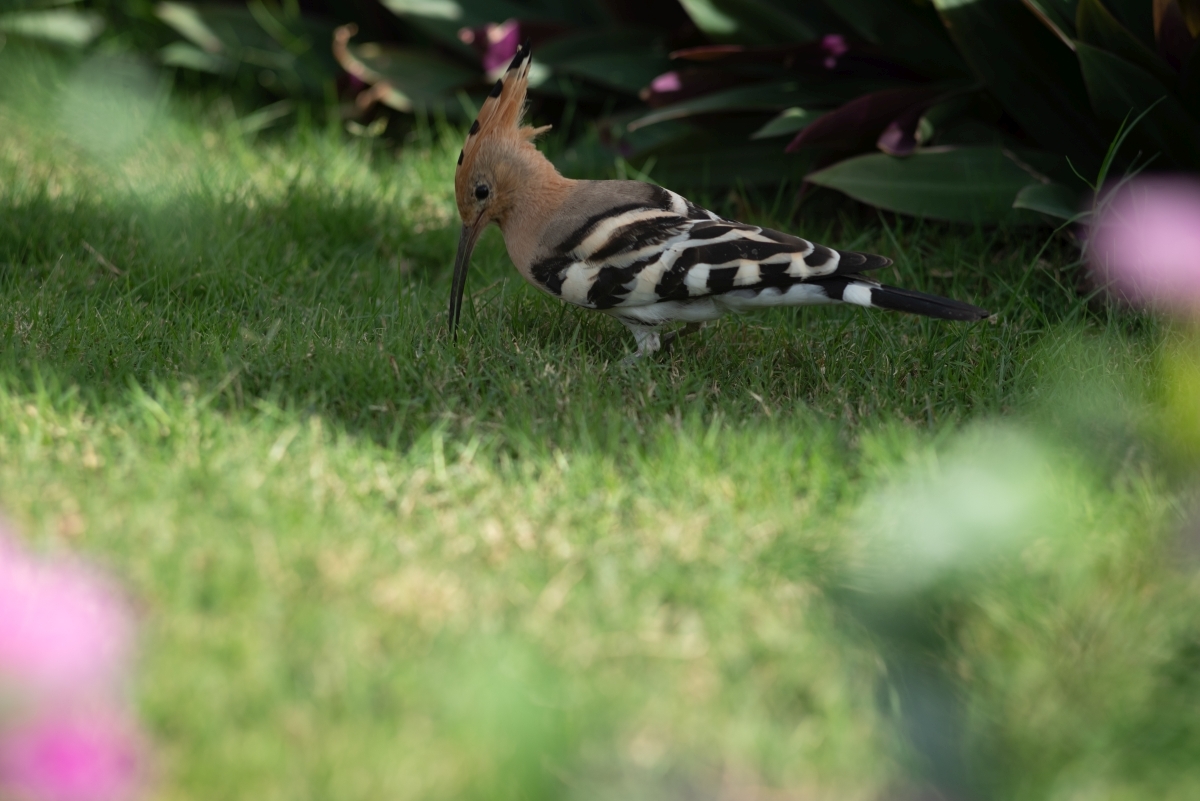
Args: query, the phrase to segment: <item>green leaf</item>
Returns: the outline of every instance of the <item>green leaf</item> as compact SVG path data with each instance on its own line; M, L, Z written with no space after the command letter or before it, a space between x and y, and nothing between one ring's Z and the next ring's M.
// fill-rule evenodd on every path
M1158 55L1127 30L1104 6L1099 0L1078 0L1076 28L1079 40L1112 53L1149 72L1161 81L1165 87L1173 87L1176 81L1176 74Z
M1126 29L1144 45L1151 48L1156 46L1153 8L1155 4L1153 0L1105 0L1105 4ZM1185 6L1189 0L1184 0Z
M473 50L458 39L458 31L464 27L475 27L515 19L523 23L537 23L548 24L550 28L594 28L612 23L597 3L589 2L520 3L509 0L380 0L383 6L445 47L464 56L472 56Z
M35 39L39 39L62 45L81 47L91 43L105 28L104 19L95 12L70 9L49 9L12 12L0 15L0 31Z
M1044 149L1066 155L1081 169L1094 173L1098 168L1108 143L1093 115L1078 64L1071 50L1028 9L1015 0L934 0L959 51L1009 115Z
M402 17L407 24L421 31L447 49L467 58L476 58L475 51L458 37L458 31L465 27L474 27L516 19L524 21L553 21L527 7L503 0L381 0L382 5L396 15Z
M794 106L817 108L838 106L859 95L877 90L894 82L871 79L845 79L822 84L793 80L774 81L730 88L660 108L635 120L628 125L631 130L668 120L685 118L704 114L755 111L779 111Z
M321 97L338 70L330 49L333 31L325 24L306 17L280 18L260 1L242 7L211 4L194 5L176 2L163 2L154 6L156 15L204 52L226 59L234 66L229 72L236 72L239 64L253 69L270 82L263 82L282 95ZM198 68L208 71L217 66L216 61L197 58L195 53L175 48L164 53L175 65Z
M1013 203L1013 208L1030 210L1061 219L1068 220L1074 218L1082 207L1081 196L1068 187L1055 183L1033 182L1019 191Z
M681 119L702 114L737 111L773 111L795 105L808 106L830 104L830 96L817 90L803 87L799 81L789 80L742 86L705 95L658 109L629 123L628 128L632 130L669 120Z
M383 98L390 106L403 111L413 111L415 106L426 106L447 102L453 95L454 90L474 82L479 77L476 71L446 59L432 50L409 47L390 47L372 43L366 43L359 45L347 45L343 68L370 83L386 82L393 90Z
M785 110L760 128L750 138L755 140L776 137L796 133L820 117L823 113L804 109L799 107L792 107Z
M818 35L802 18L767 0L678 0L696 27L715 41L746 44L780 44L812 41Z
M400 16L422 17L432 20L441 20L453 23L459 27L483 25L490 22L497 23L510 19L545 19L546 17L530 7L505 0L381 0L383 5L390 11Z
M899 213L957 222L992 223L1027 220L1013 205L1018 193L1030 183L1033 177L1000 149L991 147L966 147L962 148L923 150L905 158L897 158L880 153L854 157L807 176L807 181L840 191L862 202Z
M1115 55L1083 42L1077 42L1077 56L1097 115L1115 123L1155 106L1130 133L1130 139L1152 153L1160 153L1161 157L1154 165L1194 169L1200 168L1200 127L1179 101L1154 77L1137 66Z
M714 137L710 139L700 138L683 146L676 146L657 152L643 165L655 182L673 189L698 191L737 186L777 186L784 180L792 180L799 183L812 165L812 160L804 157L785 156L775 143L767 141L759 142L735 141Z
M1183 67L1180 77L1180 93L1183 101L1191 114L1200 120L1200 42L1193 46L1190 56Z
M1022 0L1034 15L1065 44L1073 48L1073 41L1075 37L1075 16L1076 0Z
M392 12L399 15L409 15L426 17L432 19L441 19L464 24L465 12L461 4L455 0L382 0L382 4Z
M863 39L878 46L897 60L931 77L963 76L970 71L958 53L932 7L908 2L881 2L877 0L825 0L826 5L839 16Z
M159 57L162 63L167 66L178 67L215 74L227 74L233 72L236 68L236 63L217 53L207 52L191 44L184 42L173 42L160 50Z
M593 83L630 94L635 94L659 75L671 69L671 63L655 36L650 33L622 29L580 32L558 37L540 46L536 55L538 60L558 72L585 79Z
M204 51L210 53L220 53L225 46L221 39L207 24L196 7L182 3L172 2L161 2L155 8L155 15Z

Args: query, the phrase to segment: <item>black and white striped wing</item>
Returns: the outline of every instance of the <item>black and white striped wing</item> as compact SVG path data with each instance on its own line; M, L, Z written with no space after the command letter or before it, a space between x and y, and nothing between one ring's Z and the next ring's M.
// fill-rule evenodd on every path
M587 218L555 253L533 265L532 276L549 291L574 304L595 309L631 309L659 303L723 295L734 290L786 289L797 284L839 274L856 273L889 265L891 261L883 257L836 251L784 233L723 219L671 192L657 188L650 202L625 204Z

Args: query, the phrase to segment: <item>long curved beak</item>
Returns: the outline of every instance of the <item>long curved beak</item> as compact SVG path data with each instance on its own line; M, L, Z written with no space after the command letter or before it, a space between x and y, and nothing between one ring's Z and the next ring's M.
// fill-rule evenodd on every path
M482 214L471 225L463 224L454 265L449 312L449 328L452 338L456 340L457 336L457 327L460 316L465 286L466 275L469 268L472 252L482 231L486 226L483 222Z

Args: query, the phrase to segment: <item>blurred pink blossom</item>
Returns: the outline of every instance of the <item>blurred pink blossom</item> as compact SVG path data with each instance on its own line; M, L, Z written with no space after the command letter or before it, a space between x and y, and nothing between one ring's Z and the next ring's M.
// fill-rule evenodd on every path
M821 40L821 48L828 54L824 61L824 67L827 69L834 69L838 63L838 58L848 52L849 48L843 36L839 34L827 34Z
M98 574L77 563L48 563L25 554L0 532L0 685L13 683L17 689L59 695L69 692L80 693L100 685L112 684L126 664L132 644L132 624L127 610L116 589Z
M1093 232L1090 257L1094 270L1133 300L1193 315L1200 315L1200 181L1181 177L1148 177L1134 180L1119 189L1102 204Z
M133 727L113 714L101 711L60 717L48 717L11 729L0 736L0 798L28 799L32 801L123 801L134 797L140 784L143 767L139 740Z
M676 92L682 89L682 84L678 72L672 71L660 75L653 79L651 83L651 88L653 92L658 93Z
M520 45L520 27L516 20L511 19L501 23L490 23L474 28L465 27L459 30L459 39L465 43L474 46L481 54L482 66L487 74L492 75L504 69L514 57Z

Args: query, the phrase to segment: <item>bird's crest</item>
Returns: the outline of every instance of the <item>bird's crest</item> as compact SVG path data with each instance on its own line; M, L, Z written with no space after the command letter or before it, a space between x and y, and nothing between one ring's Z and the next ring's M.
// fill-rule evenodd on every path
M458 177L469 175L481 144L492 139L515 139L528 142L551 126L536 128L520 125L525 108L531 57L530 43L527 39L518 50L503 77L496 81L471 127L459 157L456 172L456 185Z

